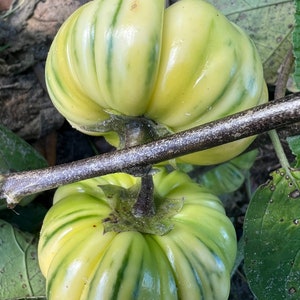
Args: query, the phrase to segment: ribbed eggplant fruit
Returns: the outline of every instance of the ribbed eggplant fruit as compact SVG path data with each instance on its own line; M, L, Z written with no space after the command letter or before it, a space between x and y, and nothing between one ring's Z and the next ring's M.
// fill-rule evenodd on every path
M109 121L115 116L129 118L135 117L150 120L154 126L166 129L158 133L170 134L182 131L232 114L266 102L268 98L261 61L254 44L242 29L231 22L210 4L201 0L181 0L165 9L165 0L94 0L81 7L66 20L53 41L46 63L46 81L50 97L61 114L77 129L92 135L102 135L116 147L120 146L119 131L120 126ZM247 148L254 138L252 137L182 157L182 161L204 165L219 163L235 157Z
M163 170L154 175L154 195L156 214L151 217L137 218L131 215L131 204L140 185L140 179L124 173L119 173L91 179L60 187L56 192L53 205L45 217L41 232L38 250L40 267L46 278L48 300L70 299L75 300L132 300L189 299L226 300L230 289L230 273L234 264L236 253L236 235L233 225L226 215L219 199L204 188L193 182L186 174L176 171L169 173Z

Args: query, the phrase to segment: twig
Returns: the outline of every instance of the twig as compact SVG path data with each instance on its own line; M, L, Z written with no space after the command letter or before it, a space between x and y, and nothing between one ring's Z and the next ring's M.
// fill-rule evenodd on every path
M22 197L39 192L57 187L61 185L93 177L111 173L129 171L135 167L139 167L153 164L197 151L204 150L219 145L246 137L262 133L270 130L276 128L296 122L300 120L300 94L294 94L286 97L225 118L220 120L199 126L147 144L105 154L71 163L43 169L4 175L0 176L0 198L6 199L8 205L13 206L18 203Z
M278 77L275 90L274 97L275 101L276 100L285 96L288 79L291 73L294 62L293 46L287 54L286 57L281 66L281 70ZM282 168L284 169L286 173L291 179L294 183L297 188L298 184L292 175L290 165L277 132L274 128L273 130L269 131L269 135L272 142L273 146Z
M274 97L275 100L279 99L285 96L287 84L295 60L293 51L293 47L291 47L286 56L281 66L281 70L280 70L276 83L276 85Z

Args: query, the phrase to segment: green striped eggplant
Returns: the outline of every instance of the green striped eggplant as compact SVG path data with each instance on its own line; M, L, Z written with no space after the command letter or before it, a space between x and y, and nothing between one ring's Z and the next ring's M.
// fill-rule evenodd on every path
M105 136L109 142L118 147L120 142L114 131L118 131L119 126L104 127L113 116L145 118L163 128L170 134L194 127L252 107L267 101L268 97L261 62L254 44L244 32L225 17L210 4L201 0L180 0L165 9L165 0L94 0L81 7L67 19L56 36L50 49L46 64L46 81L49 94L55 106L74 127L86 133ZM186 156L181 159L186 162L205 165L218 163L230 159L243 151L253 141L253 137Z
M140 179L124 173L113 174L87 180L60 187L55 193L54 204L45 217L40 236L38 251L41 270L46 278L48 300L70 299L75 300L135 300L162 300L189 299L222 300L227 299L230 287L230 274L236 257L236 237L234 228L231 222L226 216L222 204L218 198L207 190L193 182L187 175L179 171L168 172L162 170L154 175L154 197L157 217L136 218L124 217L117 208L128 204L130 213L131 194L140 186ZM166 230L159 234L155 230L165 226L164 220L167 221ZM144 225L151 221L153 232ZM107 220L111 221L112 227L105 227ZM125 226L116 228L122 221Z

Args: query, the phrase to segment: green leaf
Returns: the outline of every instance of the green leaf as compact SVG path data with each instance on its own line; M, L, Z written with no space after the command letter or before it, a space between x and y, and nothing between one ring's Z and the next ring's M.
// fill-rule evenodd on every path
M45 159L33 148L29 144L12 132L0 124L0 174L5 174L18 171L22 171L40 168L46 167L47 163ZM20 204L25 205L34 199L35 195L29 196L23 199ZM6 208L6 204L5 201L0 199L0 210Z
M295 28L293 34L294 55L295 57L295 65L294 80L298 88L300 88L300 3L299 1L295 1L296 5L295 22Z
M238 157L233 159L230 161L219 165L211 169L206 172L200 177L198 181L214 192L215 194L219 195L233 192L240 188L243 183L244 183L247 172L252 166L257 156L258 150L253 150Z
M13 172L39 168L46 167L47 163L45 159L34 149L25 141L12 132L0 124L0 172L1 174Z
M300 192L298 186L300 183L299 179L295 187L295 178L300 178L300 171L292 171L293 181L286 175L284 170L280 169L272 174L272 180L258 189L251 200L245 219L244 227L245 249L245 271L251 288L256 297L261 300L294 299L300 299Z
M34 296L45 296L45 280L39 269L37 254L37 238L33 235L26 233L20 231L4 221L0 220L0 299L11 299Z
M234 0L230 1L226 0L210 0L210 2L226 15L228 19L235 23L245 30L252 39L256 45L264 66L264 73L267 83L274 84L277 78L279 68L291 47L292 47L292 33L295 22L295 6L294 1L288 0L264 0L266 1L256 0L247 1L243 0Z
M292 137L287 137L287 140L289 147L294 155L296 156L296 164L295 168L299 168L300 166L300 136L294 136Z

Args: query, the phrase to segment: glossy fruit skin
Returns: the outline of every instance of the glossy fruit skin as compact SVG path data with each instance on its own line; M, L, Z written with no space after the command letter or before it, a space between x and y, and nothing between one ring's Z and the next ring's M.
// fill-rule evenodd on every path
M47 280L47 300L69 299L76 300L117 299L124 300L139 299L146 300L175 299L188 300L192 299L219 300L227 299L230 285L230 273L234 263L236 254L236 240L235 231L230 220L226 216L222 204L217 197L193 182L186 174L176 171L169 173L162 171L154 175L155 195L163 201L167 199L183 199L183 207L171 218L174 228L163 235L147 234L135 231L103 233L103 219L107 218L112 211L105 196L99 186L106 184L121 186L128 188L135 184L139 179L128 174L120 173L91 179L60 187L55 194L54 204L46 215L41 232L38 251L41 270Z
M242 30L228 20L210 4L201 0L181 0L165 9L165 0L96 0L88 3L80 8L64 23L53 42L46 62L46 81L50 97L57 108L74 127L86 133L104 135L110 143L118 147L118 141L112 133L96 132L88 129L108 119L111 114L130 116L143 116L167 128L170 133L182 131L264 103L268 98L261 61L254 44ZM235 157L248 147L253 140L252 137L228 145L224 145L183 157L182 161L203 165L219 163Z

